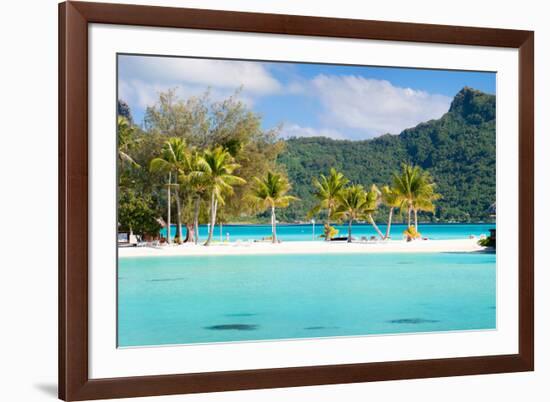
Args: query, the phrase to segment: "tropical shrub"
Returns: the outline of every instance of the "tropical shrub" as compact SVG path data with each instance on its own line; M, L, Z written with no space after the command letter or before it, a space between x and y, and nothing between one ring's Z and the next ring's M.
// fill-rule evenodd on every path
M477 244L483 247L495 247L495 241L490 237L486 237L488 238L480 239Z
M324 224L324 233L319 236L328 240L329 240L337 236L339 232L339 230L334 227L327 224Z
M403 231L403 235L405 236L407 241L409 241L420 238L421 236L421 234L416 230L415 226L412 225L407 228L407 229Z
M135 192L130 190L125 190L120 193L119 198L118 218L119 224L119 231L127 231L138 234L157 236L161 227L157 220L158 213L153 207L153 202L150 196L141 197L135 194Z

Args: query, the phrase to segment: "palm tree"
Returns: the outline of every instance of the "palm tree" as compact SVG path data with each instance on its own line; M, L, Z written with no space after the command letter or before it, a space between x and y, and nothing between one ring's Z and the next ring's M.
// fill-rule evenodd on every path
M435 201L441 198L440 194L435 193L434 189L435 185L429 189L425 194L415 200L413 204L414 220L415 229L418 231L418 223L417 212L419 211L435 213L435 206L434 201Z
M435 184L428 172L422 170L419 166L415 166L408 164L402 164L402 170L401 174L393 174L393 189L401 200L401 208L407 210L408 220L408 226L411 226L411 216L414 212L414 225L416 230L418 230L418 226L417 211L434 211L433 201L439 199L440 195L435 192Z
M326 225L330 226L330 222L333 212L335 211L338 204L338 197L346 185L349 181L344 175L332 167L328 176L321 174L319 179L315 178L313 182L315 189L314 195L318 201L317 205L308 213L308 217L318 214L321 209L326 209L327 211ZM330 237L326 236L325 240L329 241Z
M195 172L194 176L199 177L204 180L211 196L210 203L210 225L207 239L204 245L210 245L216 221L216 212L219 204L224 205L224 195L231 195L233 192L233 186L237 185L246 184L245 180L232 174L240 165L236 163L230 153L220 146L218 146L210 150L206 150L198 162L199 171Z
M287 194L290 191L291 187L286 177L279 173L276 173L269 171L265 177L261 178L254 177L254 184L251 189L249 197L255 207L263 211L270 208L271 214L272 238L272 243L277 243L276 224L276 220L275 207L286 208L290 202L299 200L298 198Z
M127 163L136 168L141 167L135 161L129 154L129 149L132 147L133 137L135 133L135 129L125 117L118 116L117 121L118 147L118 157L121 162Z
M374 220L372 215L376 210L380 202L381 193L377 186L373 184L370 190L365 192L366 199L365 212L367 218L381 239L385 238L383 233L380 230Z
M150 171L155 172L163 172L168 174L167 193L167 242L171 243L170 234L170 226L171 188L174 188L174 193L176 202L177 222L177 233L178 241L182 242L182 233L181 210L179 192L179 186L178 182L180 177L185 174L186 158L186 145L183 139L176 137L170 137L164 144L160 156L150 161ZM176 182L172 184L172 174L176 178Z
M381 192L382 201L385 205L389 207L388 220L386 231L384 239L388 239L390 237L391 229L392 222L393 212L395 208L401 208L403 201L398 192L397 192L390 186L387 185L382 187Z
M352 222L364 218L372 211L372 200L368 200L367 193L361 185L353 185L342 190L338 196L338 206L335 212L334 216L343 218L348 220L348 237L347 242L351 244L352 238Z
M201 171L201 161L203 157L202 153L196 149L193 149L188 156L187 165L188 172L187 179L187 183L193 195L193 239L195 244L199 244L199 227L200 205L204 195L208 189L208 183Z

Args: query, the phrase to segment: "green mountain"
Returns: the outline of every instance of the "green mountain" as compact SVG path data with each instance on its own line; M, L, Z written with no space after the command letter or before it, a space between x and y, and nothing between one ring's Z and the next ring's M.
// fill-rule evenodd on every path
M290 180L293 185L293 193L303 200L280 212L280 219L286 221L304 220L307 212L314 204L312 192L312 179L322 173L327 173L332 166L343 172L352 182L368 186L373 183L379 185L390 184L392 173L398 171L402 162L410 162L421 166L432 174L442 199L438 201L435 215L429 214L421 215L423 220L470 222L488 220L487 209L495 201L496 173L496 134L495 125L496 105L495 96L465 87L455 97L448 112L439 119L422 123L397 135L386 134L373 139L360 141L334 140L326 137L294 138L286 140L286 151L279 156L279 162L285 165ZM386 215L383 207L376 220L384 221Z

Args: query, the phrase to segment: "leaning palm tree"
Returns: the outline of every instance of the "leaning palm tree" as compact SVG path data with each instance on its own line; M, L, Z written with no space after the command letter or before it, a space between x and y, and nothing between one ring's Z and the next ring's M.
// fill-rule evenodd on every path
M118 157L121 162L126 163L136 168L140 167L130 155L129 152L130 149L134 140L135 129L125 117L118 116L117 121L118 147Z
M218 205L224 205L224 195L231 195L234 191L233 186L245 184L247 182L240 177L233 175L234 171L241 166L236 163L230 153L222 147L219 146L209 150L206 150L198 162L199 170L192 175L204 180L210 193L210 225L207 239L204 245L210 245L216 221L216 214Z
M317 204L313 208L308 214L309 218L317 214L322 210L327 210L327 216L325 224L330 227L330 222L333 212L335 211L338 204L338 197L346 185L349 181L344 175L332 167L328 176L321 174L319 179L315 178L313 181L313 185L315 189L314 195L317 200ZM326 236L325 240L329 241L330 237Z
M441 196L435 192L435 184L428 172L422 170L419 166L415 166L408 164L403 164L401 174L393 174L393 188L402 201L401 208L407 210L408 222L408 226L411 226L411 216L414 212L414 226L417 231L418 225L417 213L419 210L424 211L433 211L433 202Z
M377 186L373 184L370 189L371 190L365 192L366 202L365 209L365 213L367 218L369 222L373 227L381 239L385 238L383 234L377 225L373 217L373 213L375 212L378 207L381 197L381 193Z
M276 217L275 208L286 208L290 202L299 200L298 198L287 194L290 191L291 187L286 177L279 173L269 171L265 177L261 178L254 177L254 183L250 191L249 198L254 207L261 211L268 209L271 211L272 242L277 244L276 223Z
M390 238L391 229L393 214L395 208L402 208L403 200L400 196L400 194L391 187L387 185L382 187L381 192L382 201L389 209L388 217L388 221L385 234L384 239Z
M159 157L152 159L150 163L150 171L167 173L168 177L167 190L167 242L171 243L170 234L170 222L171 218L170 214L171 200L171 189L173 188L176 202L177 222L177 236L180 242L183 240L182 233L181 210L179 192L179 186L178 182L180 177L185 174L186 157L186 146L185 141L177 137L173 137L165 141ZM176 182L172 182L174 176Z
M348 235L347 242L352 243L352 225L354 221L366 218L368 214L372 211L372 202L367 199L367 193L361 185L353 185L346 188L338 195L338 206L333 216L348 220Z

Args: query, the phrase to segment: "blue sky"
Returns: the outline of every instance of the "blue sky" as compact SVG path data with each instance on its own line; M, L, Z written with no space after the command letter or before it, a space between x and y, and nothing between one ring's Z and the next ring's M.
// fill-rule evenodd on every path
M261 115L264 128L268 129L281 124L283 137L320 135L335 138L358 140L372 138L385 133L397 134L405 129L427 120L440 117L447 111L454 96L464 85L495 94L496 74L489 72L473 72L400 68L264 62L186 58L119 55L119 97L129 104L136 122L141 124L146 106L155 104L159 92L175 87L181 99L202 94L209 88L213 100L222 100L242 87L239 97L253 110Z

